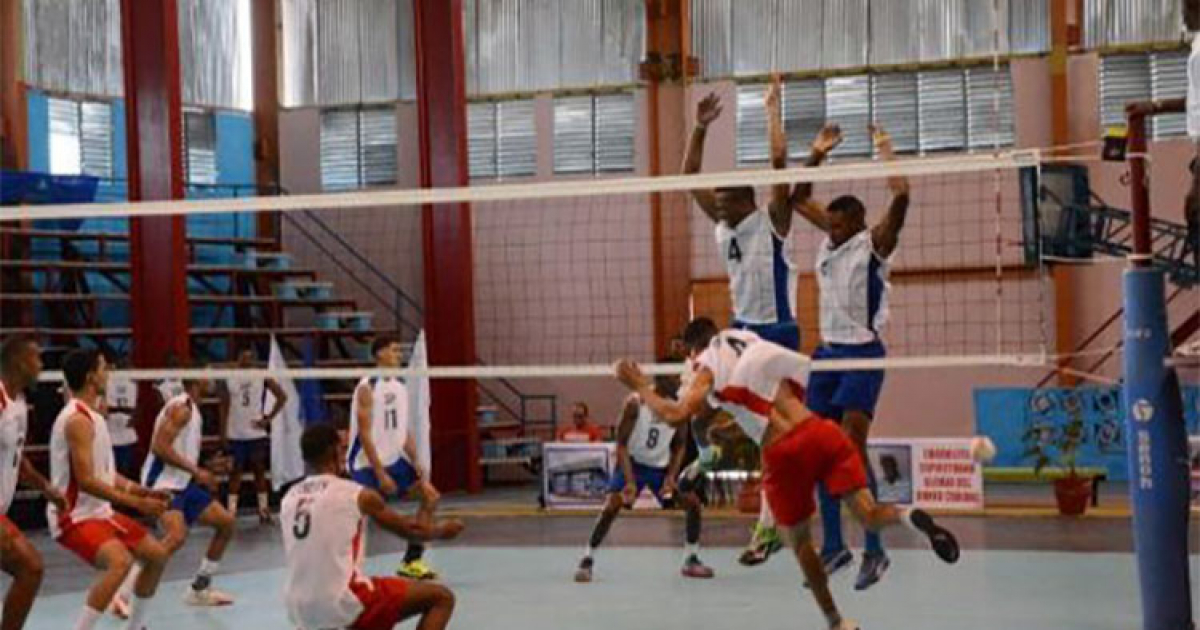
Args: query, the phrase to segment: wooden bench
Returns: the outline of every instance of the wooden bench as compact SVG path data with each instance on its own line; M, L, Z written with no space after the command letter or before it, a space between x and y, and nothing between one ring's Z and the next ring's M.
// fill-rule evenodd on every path
M1035 474L1035 468L1031 467L986 467L982 470L985 482L1017 484L1027 484L1049 482L1068 477L1067 469L1056 467L1048 467L1043 469L1040 474ZM1107 480L1107 469L1098 467L1076 467L1076 474L1081 477L1090 477L1092 481L1091 503L1094 508L1099 505L1099 494L1100 484Z

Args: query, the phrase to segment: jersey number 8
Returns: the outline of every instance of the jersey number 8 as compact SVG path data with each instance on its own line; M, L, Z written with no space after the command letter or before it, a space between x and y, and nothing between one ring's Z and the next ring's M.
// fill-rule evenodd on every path
M650 428L647 434L646 448L653 449L657 447L660 436L659 428Z

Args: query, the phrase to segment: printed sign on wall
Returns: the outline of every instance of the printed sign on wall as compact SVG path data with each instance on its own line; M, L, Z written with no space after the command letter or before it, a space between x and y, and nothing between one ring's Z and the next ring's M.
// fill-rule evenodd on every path
M576 443L554 442L543 444L543 493L547 508L560 509L598 508L603 505L615 460L615 443Z
M930 439L899 440L885 439L869 441L869 455L876 478L881 502L901 504L941 509L981 509L984 505L984 491L981 467L972 459L969 439Z

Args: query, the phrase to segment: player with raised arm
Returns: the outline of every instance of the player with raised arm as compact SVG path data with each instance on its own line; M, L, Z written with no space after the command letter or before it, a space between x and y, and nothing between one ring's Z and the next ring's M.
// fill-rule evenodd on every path
M41 352L38 343L31 337L17 335L7 338L0 346L0 570L12 577L0 617L0 630L18 630L24 626L43 577L43 564L41 554L6 516L13 501L18 483L37 489L47 500L62 509L66 506L65 498L33 466L24 454L28 425L29 408L25 396L25 390L35 385L42 368Z
M350 433L350 448L347 464L353 480L388 497L402 498L412 493L419 497L418 519L430 520L441 497L420 464L410 414L407 388L402 379L391 377L364 377L356 387L351 408ZM410 541L398 574L415 579L436 579L437 575L423 560L425 545L418 541ZM370 347L378 368L402 368L402 349L398 339L390 336L379 336Z
M211 383L204 378L183 379L184 392L168 401L156 418L151 446L151 453L143 467L143 482L146 486L169 493L172 498L170 506L160 520L165 533L163 541L172 555L182 547L192 526L198 523L213 529L213 536L192 582L184 594L184 603L193 606L224 606L233 604L233 597L211 587L212 579L234 534L234 518L214 496L218 488L215 474L200 464L203 422L198 403L208 392Z
M758 207L753 187L743 187L692 190L692 195L702 211L715 225L715 238L729 277L734 328L752 330L761 337L793 350L800 349L800 331L795 319L798 269L791 257L792 212L786 185L773 187L767 210ZM686 174L699 173L703 161L703 150L708 128L722 113L721 101L714 93L707 96L698 105L696 120L682 170ZM740 559L743 564L752 565L761 563L782 546L765 502L750 543ZM783 138L783 132L778 113L782 89L777 76L769 84L766 100L770 139ZM772 155L774 166L786 167L786 145L782 155Z
M922 510L877 504L868 488L864 464L855 446L835 424L811 412L803 403L809 368L808 357L765 342L749 331L719 331L712 321L702 317L689 323L683 337L697 364L697 373L677 402L658 395L651 382L633 361L619 361L616 366L617 379L636 393L664 422L681 425L710 406L720 406L731 412L742 431L762 448L764 492L830 627L842 630L857 629L856 623L842 617L829 591L827 574L812 542L810 521L817 508L813 497L816 484L822 483L848 506L853 514L872 531L903 523L926 535L935 553L947 563L956 562L960 554L957 540Z
M591 534L585 553L575 573L575 582L591 582L594 563L593 557L623 507L631 507L641 491L647 486L662 502L673 501L677 493L676 481L686 449L688 428L685 424L678 430L655 420L652 413L634 393L627 398L617 430L617 451L618 467L609 485L606 502ZM699 560L700 502L694 491L678 493L686 512L684 564L681 569L682 576L693 578L712 578L714 572ZM679 383L677 378L661 376L654 380L659 394L670 398L677 393Z
M880 336L888 317L889 269L910 204L909 183L905 177L892 177L886 182L893 198L881 222L868 228L864 203L852 194L838 197L826 207L812 199L812 184L798 184L791 198L794 208L827 235L819 247L816 268L820 300L820 327L822 343L812 357L821 360L885 358L887 352ZM884 370L817 371L810 376L806 404L816 413L839 423L858 449L867 468L872 493L877 497L877 484L867 456L867 441L884 379ZM824 539L821 556L830 575L854 561L843 540L840 504L822 487L820 491ZM865 549L855 588L861 591L878 582L891 564L878 535L869 531L865 534ZM891 139L880 127L870 127L876 149L883 160L894 159Z
M47 508L47 519L52 536L58 543L101 571L88 593L84 609L73 630L90 630L94 628L136 561L141 569L133 585L134 595L125 630L144 630L143 620L150 600L154 595L169 554L166 547L134 520L113 510L113 502L153 518L159 517L167 507L167 500L162 494L136 484L116 473L113 451L105 420L96 410L104 396L109 375L105 358L97 350L74 350L65 357L62 369L71 398L55 420L50 436L50 466L52 486L67 499L64 507L51 503Z
M270 439L268 433L271 423L286 406L287 393L271 378L238 376L225 380L218 389L221 422L220 433L222 444L231 455L233 462L228 481L227 511L236 517L243 474L248 469L253 472L257 502L257 512L260 524L270 524L272 520L270 508L270 487L266 474L270 452ZM255 356L253 348L248 345L238 353L236 368L247 369L253 367ZM264 409L266 395L269 391L274 402L269 412Z
M416 520L389 510L381 494L344 478L345 454L337 430L325 423L307 427L301 438L301 452L311 474L290 489L282 502L280 518L286 558L284 597L289 620L301 630L322 630L330 628L348 628L352 630L389 630L406 619L419 616L418 629L439 630L446 627L453 612L455 597L445 586L400 578L367 577L362 573L367 518L385 531L410 540L453 539L463 528L461 521L451 520L433 523L425 512Z

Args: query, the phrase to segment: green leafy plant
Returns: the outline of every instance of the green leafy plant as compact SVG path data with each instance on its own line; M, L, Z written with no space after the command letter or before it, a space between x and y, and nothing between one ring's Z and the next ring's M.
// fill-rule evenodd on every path
M1039 476L1048 465L1055 464L1068 472L1069 477L1077 477L1077 462L1079 450L1085 440L1084 423L1081 411L1072 410L1070 421L1058 427L1048 424L1036 424L1027 429L1021 438L1025 447L1024 457L1033 460L1035 475Z

